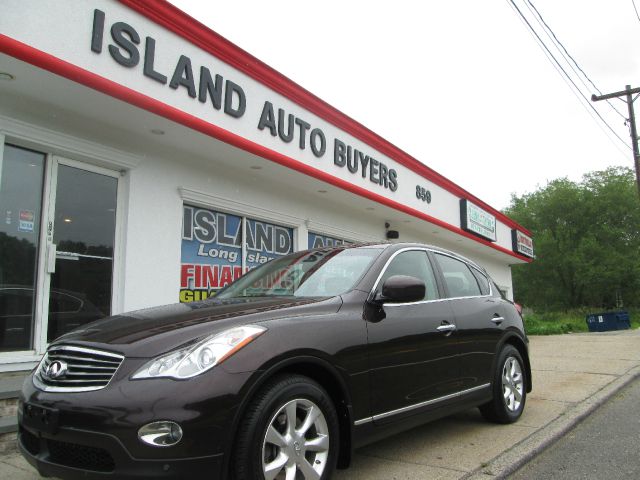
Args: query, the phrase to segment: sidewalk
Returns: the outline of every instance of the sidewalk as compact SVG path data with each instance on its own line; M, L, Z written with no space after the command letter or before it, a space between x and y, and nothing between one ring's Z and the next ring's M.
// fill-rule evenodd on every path
M576 334L559 336L531 337L530 350L533 372L534 391L528 397L524 414L518 423L506 426L490 424L484 421L476 409L426 425L358 450L351 468L334 476L338 480L403 480L462 479L469 480L490 479L507 475L573 426L620 388L640 373L640 329L614 332ZM0 456L0 477L15 480L34 480L40 477L18 454Z

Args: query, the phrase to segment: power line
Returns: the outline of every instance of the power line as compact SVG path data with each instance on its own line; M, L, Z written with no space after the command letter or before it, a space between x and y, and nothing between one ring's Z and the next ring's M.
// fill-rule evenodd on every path
M639 195L640 193L640 148L638 144L638 135L636 126L634 109L633 104L635 100L639 96L633 97L634 94L640 94L640 88L634 88L632 89L630 85L627 85L624 91L615 92L600 96L592 95L592 101L606 100L610 98L617 98L626 97L626 102L629 114L630 132L633 148L633 153L636 177L636 182Z
M570 84L556 64L552 61L550 57L544 49L540 45L539 47L542 51L549 60L552 65L559 74L565 83L581 105L587 113L594 121L597 126L616 149L628 162L629 160L627 154L620 146L620 144L613 139L610 134L587 107L583 101L583 96L582 98L572 89Z
M584 95L578 95L574 85L573 89L569 78L565 75L563 73L558 63L552 60L552 54L544 47L539 40L536 44L547 58L563 80L567 85L569 89L581 105L602 131L616 149L628 160L627 154L620 148L619 143L615 142L608 132L593 114L591 110L586 106ZM515 11L520 12L521 21L526 24L528 23L519 10L513 3L513 1L507 0ZM529 33L534 37L538 37L532 28L529 28Z
M561 53L569 65L579 78L581 78L573 66L574 65L584 77L591 84L598 94L603 94L600 90L586 73L580 66L573 56L570 54L564 45L558 38L554 32L544 19L531 0L527 0L528 8L533 10L541 23L548 33L547 35L553 37L553 41L562 49ZM627 117L619 111L618 111L610 100L606 101L616 113L627 121ZM585 87L587 87L585 83ZM635 9L635 2L634 7Z
M640 22L640 16L637 9L635 2L635 0L631 0L637 17Z
M574 94L579 94L582 99L580 102L583 106L587 105L614 135L619 140L628 148L631 148L617 133L588 100L583 93L550 50L538 34L526 17L518 7L513 0L507 0L517 12L533 34L537 39L540 45L544 50L554 65L561 75L569 81L575 89Z
M556 41L553 36L553 32L549 32L545 25L544 20L538 16L534 13L535 7L530 2L524 4L535 19L555 48L556 48L567 64L575 74L577 78L584 87L588 90L590 89L585 80L579 73L580 69L575 67L570 60L570 55L568 56L559 48Z

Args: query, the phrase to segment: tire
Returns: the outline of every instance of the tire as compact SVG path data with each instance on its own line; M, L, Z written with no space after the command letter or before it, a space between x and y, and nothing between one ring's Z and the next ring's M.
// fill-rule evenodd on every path
M516 422L520 417L525 407L527 378L523 360L518 350L511 345L505 345L499 354L493 379L493 400L479 407L482 414L487 420L497 423L507 424Z
M324 389L317 383L309 378L298 375L276 377L267 383L254 398L240 423L231 466L235 480L290 480L302 478L306 480L326 480L330 479L336 467L339 445L339 433L338 418L332 400Z

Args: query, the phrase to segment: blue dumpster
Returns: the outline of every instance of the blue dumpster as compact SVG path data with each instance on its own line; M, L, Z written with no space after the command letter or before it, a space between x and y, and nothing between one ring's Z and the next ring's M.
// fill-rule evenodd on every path
M616 312L605 312L586 315L586 321L590 332L597 332L630 329L630 319L628 311L618 311Z

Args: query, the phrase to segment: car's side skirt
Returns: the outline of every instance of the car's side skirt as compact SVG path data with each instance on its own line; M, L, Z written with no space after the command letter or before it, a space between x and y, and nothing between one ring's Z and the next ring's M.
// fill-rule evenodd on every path
M472 393L484 389L490 388L491 384L487 383L482 385L471 388L433 399L422 402L379 414L354 421L354 426L362 425L370 422L379 420L399 414L404 413L427 406L433 405Z

